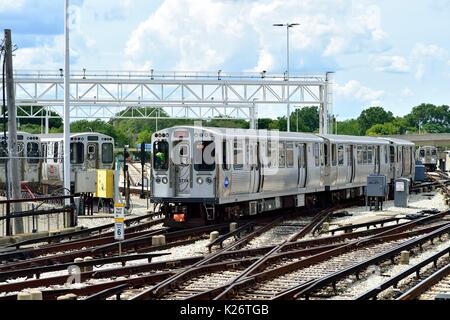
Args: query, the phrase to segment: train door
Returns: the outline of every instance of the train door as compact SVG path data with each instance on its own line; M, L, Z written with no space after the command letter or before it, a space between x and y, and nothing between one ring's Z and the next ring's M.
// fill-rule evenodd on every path
M94 169L98 168L99 152L98 143L94 142L89 142L87 146L87 159L86 164L88 169Z
M397 167L398 173L397 177L403 177L404 162L403 161L403 147L399 146L397 149Z
M175 155L177 156L174 163L175 171L176 196L185 196L190 195L191 191L191 182L192 178L191 175L192 169L190 161L190 146L188 142L180 142L177 146L175 150Z
M347 182L348 184L353 183L355 175L355 168L354 149L354 145L351 145L346 147L347 149Z
M26 162L25 158L26 150L25 151L26 146L25 146L24 142L19 141L17 144L18 151L18 155L19 159L18 158L19 168L19 176L21 181L25 181L25 173L26 169L25 166Z
M299 177L299 181L298 185L299 189L301 189L306 188L307 178L307 159L306 144L301 144L300 143L298 152L299 156L298 159Z
M375 146L375 174L380 174L381 172L381 146Z
M248 141L249 145L249 154L250 160L249 158L250 178L250 193L259 193L260 191L261 168L261 164L259 156L260 152L259 151L260 146L259 142L253 141Z

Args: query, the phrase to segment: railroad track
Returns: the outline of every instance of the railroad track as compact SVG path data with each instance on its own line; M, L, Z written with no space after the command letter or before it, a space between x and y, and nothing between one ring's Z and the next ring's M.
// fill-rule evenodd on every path
M90 254L95 259L76 263L82 271L80 276L81 286L66 287L67 275L66 268L73 264L74 253L83 254L82 250L66 253L70 257L60 260L58 255L36 258L45 260L20 261L22 268L11 264L4 270L0 264L0 280L14 282L0 284L1 300L14 299L16 294L22 290L30 288L36 288L43 291L44 299L55 299L62 294L73 293L86 300L123 298L135 300L140 299L220 299L237 297L241 289L259 285L267 275L274 278L295 265L327 254L331 251L368 239L374 239L378 237L414 237L434 231L446 223L442 221L449 213L433 214L408 222L391 225L385 225L382 220L376 221L365 230L354 232L363 228L356 228L350 232L332 236L311 237L311 234L320 230L320 225L328 218L328 212L314 217L292 218L284 217L263 225L251 222L241 225L240 231L244 236L234 233L224 234L215 245L227 246L211 254L186 255L182 258L169 260L171 256L163 257L169 247L180 251L183 246L188 247L199 239L192 235L192 230L172 235L173 239L166 233L168 245L159 247L151 247L149 235L139 236L128 240L124 247L124 256L117 257L117 244L108 244L90 248L86 254ZM109 269L103 268L91 272L92 268L100 265L109 266ZM200 238L205 238L205 233L209 230L198 230ZM56 272L62 275L45 276L45 273ZM282 236L277 240L272 242L275 233ZM220 226L213 226L211 230L218 230ZM259 278L255 283L251 283L255 278ZM223 230L229 226L222 225ZM159 262L151 262L156 258Z

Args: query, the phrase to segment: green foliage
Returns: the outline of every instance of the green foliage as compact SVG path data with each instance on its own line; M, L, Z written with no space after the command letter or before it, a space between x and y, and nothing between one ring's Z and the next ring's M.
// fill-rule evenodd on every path
M320 124L319 117L320 119L319 112L319 107L306 107L304 108L298 109L292 114L290 118L291 124L291 131L312 133L318 132Z
M392 112L387 112L381 107L372 107L364 110L361 114L358 119L359 124L360 128L360 135L365 135L369 129L375 125L380 124L384 124L393 121L394 119Z
M360 128L358 120L354 119L344 121L340 122L338 120L338 126L337 124L338 130L338 134L341 135L352 135L356 136L360 135Z
M405 117L406 120L409 126L418 129L419 125L424 132L435 133L450 133L450 110L449 106L445 105L440 106L436 106L432 104L422 104L413 108L411 113Z

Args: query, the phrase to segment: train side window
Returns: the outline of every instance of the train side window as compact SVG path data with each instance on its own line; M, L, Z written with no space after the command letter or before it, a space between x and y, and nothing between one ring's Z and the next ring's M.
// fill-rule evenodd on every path
M389 157L388 156L388 147L386 146L384 146L385 161L386 164L388 164Z
M105 143L103 144L102 145L102 162L105 164L110 164L114 162L114 155L113 144L111 143Z
M342 144L338 146L338 162L339 166L343 166L344 164L344 144L343 146Z
M234 141L234 159L233 164L234 170L242 170L243 168L243 164L244 160L243 155L243 142L236 139Z
M288 143L286 147L286 151L287 167L290 168L294 167L294 147L293 143Z
M42 143L41 146L41 154L44 162L47 162L47 149L48 147L46 143Z
M331 160L332 166L337 166L337 148L336 144L332 144L331 147Z
M358 164L363 164L363 147L360 145L358 145L357 150L357 154Z
M0 163L6 163L8 158L8 147L7 143L4 143L4 139L1 143L0 141Z
M286 146L285 142L280 142L279 145L279 168L285 168L286 166Z
M272 143L269 141L267 144L266 157L267 155L267 168L271 168L272 166Z
M70 158L71 164L83 164L84 162L84 144L82 143L71 143L70 146Z
M363 149L363 164L366 164L364 165L368 164L368 153L367 146L364 146Z
M314 146L314 154L315 162L315 166L318 167L320 166L320 147L319 143L315 143Z
M434 147L431 152L432 152L432 156L436 156L437 155L437 151Z
M329 155L328 146L326 143L324 146L324 152L325 162L325 166L328 166L329 164Z
M369 146L368 149L368 164L373 164L373 155L374 151L373 148L374 150L373 146Z
M222 166L224 171L229 171L230 169L230 167L228 163L228 159L227 155L228 155L227 145L227 141L223 141L222 144L222 159L223 163Z
M306 153L307 151L306 146L305 144L301 144L300 147L299 160L300 158L300 167L302 168L306 168Z
M40 157L39 144L36 142L30 142L28 143L27 144L27 162L31 164L38 164L40 161Z
M395 148L394 146L390 146L390 161L393 165L396 161L395 160Z
M58 163L59 153L59 143L57 142L56 141L53 145L53 151L54 163Z

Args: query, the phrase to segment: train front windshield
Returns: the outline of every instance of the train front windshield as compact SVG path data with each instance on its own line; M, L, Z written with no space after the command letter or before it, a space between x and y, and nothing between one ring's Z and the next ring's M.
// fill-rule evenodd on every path
M153 153L154 151L154 169L157 171L167 171L169 166L168 167L169 161L169 146L168 142L164 141L158 141L154 143Z
M33 164L38 164L40 161L40 155L39 144L35 142L30 142L32 143L27 143L27 158L28 163Z

